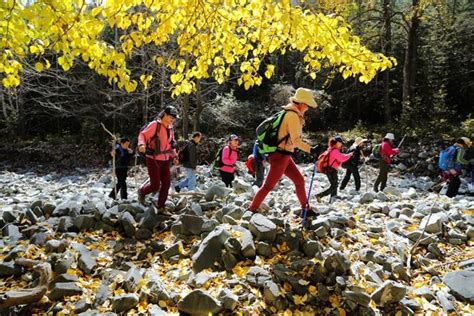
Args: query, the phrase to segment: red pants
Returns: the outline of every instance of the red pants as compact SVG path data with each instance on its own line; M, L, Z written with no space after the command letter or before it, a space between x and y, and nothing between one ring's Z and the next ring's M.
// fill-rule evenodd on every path
M270 166L269 172L262 187L257 192L250 206L250 210L256 211L270 191L274 188L283 175L286 175L294 183L297 197L303 209L306 205L307 201L304 178L298 169L291 156L276 152L269 154L268 158Z
M149 176L149 180L142 185L139 190L142 195L146 195L150 193L159 191L159 196L157 204L157 207L160 208L164 207L168 196L168 193L171 182L170 165L169 161L161 161L146 157L146 163L147 167Z

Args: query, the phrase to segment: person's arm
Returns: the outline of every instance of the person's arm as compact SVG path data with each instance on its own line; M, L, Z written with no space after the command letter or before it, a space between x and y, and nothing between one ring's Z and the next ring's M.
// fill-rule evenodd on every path
M398 148L392 148L390 144L388 142L384 142L381 149L382 153L386 155L387 156L392 156L396 155L400 153L400 149Z
M301 126L300 119L297 113L291 112L290 111L286 114L285 118L287 118L288 129L289 133L289 137L294 146L300 149L305 152L310 153L311 151L311 146L302 140L301 135Z
M338 150L333 150L331 153L332 156L333 154L333 159L337 161L342 164L343 163L347 161L352 157L353 153L354 152L347 154L343 154Z
M233 165L236 161L236 159L233 159L231 154L230 156L230 150L231 150L229 146L225 146L222 153L222 161L224 165L229 166L233 166Z

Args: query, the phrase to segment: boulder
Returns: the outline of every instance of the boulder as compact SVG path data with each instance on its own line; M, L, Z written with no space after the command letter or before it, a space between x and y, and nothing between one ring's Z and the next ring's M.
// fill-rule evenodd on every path
M470 304L474 304L474 271L461 270L447 273L443 279L443 283L449 287L451 291L457 298Z
M257 213L258 214L254 214L250 220L250 230L257 240L264 241L271 243L273 243L276 237L277 233L277 226L271 221L266 217L261 214Z
M371 297L374 302L379 306L385 306L392 303L396 303L401 301L405 297L406 293L406 287L399 283L389 280L391 281L386 281L373 293Z
M84 292L83 291L76 283L70 282L63 282L65 283L59 282L61 283L55 283L52 288L49 294L48 295L49 299L54 300L60 300L65 297L68 296L80 295Z
M221 227L217 227L217 228L207 235L205 239L201 242L197 251L192 256L193 265L193 269L196 273L208 268L214 267L215 262L220 261L222 253L222 249L225 242L230 235L226 230Z
M191 292L183 298L178 302L178 311L186 313L193 315L207 315L217 313L221 308L221 303L207 293L203 291L198 289Z
M112 298L112 310L117 313L121 313L126 312L130 310L136 306L138 304L139 300L138 296L135 294L121 294L123 295L119 295Z

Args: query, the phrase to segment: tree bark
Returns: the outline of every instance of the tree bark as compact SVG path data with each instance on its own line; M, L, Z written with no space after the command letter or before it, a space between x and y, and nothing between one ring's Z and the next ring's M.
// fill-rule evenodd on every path
M391 16L392 15L391 4L391 0L384 0L383 4L384 20L384 35L382 38L382 48L384 55L388 56L391 54L392 46ZM384 109L384 113L385 123L392 123L392 106L390 96L390 74L388 69L386 69L383 74L384 88L383 101Z
M201 86L199 82L197 82L196 101L196 108L193 117L193 130L195 131L199 131L200 127L200 117L203 110L204 109L202 101L202 95Z
M184 139L188 139L189 131L189 94L185 94L183 97L182 112L182 131L183 135L182 135Z
M419 8L418 9L419 0L412 0L413 12L410 21L409 29L407 39L407 45L405 55L404 65L403 70L403 94L402 101L404 107L411 105L413 101L415 81L416 77L416 62L418 39L418 30L420 22L418 14Z

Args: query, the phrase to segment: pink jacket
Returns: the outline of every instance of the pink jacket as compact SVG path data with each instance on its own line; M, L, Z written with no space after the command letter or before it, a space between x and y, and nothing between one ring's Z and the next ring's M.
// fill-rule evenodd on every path
M393 149L392 148L390 141L384 141L381 146L380 150L380 154L381 156L387 164L391 164L392 162L392 156L396 155L400 153L400 149L397 148Z
M226 145L223 149L222 154L222 161L224 165L219 169L225 172L231 173L235 173L235 168L232 166L237 162L238 158L238 154L237 150L231 150L230 146Z
M335 169L338 169L342 163L346 162L348 160L352 157L353 153L347 154L342 154L339 149L335 148L330 148L329 161L329 166Z
M148 124L149 125L142 131L141 131L138 137L138 146L142 145L146 146L147 141L148 141L154 136L155 130L158 135L160 143L160 152L165 152L155 155L147 154L146 157L154 159L160 161L167 161L177 156L176 150L172 149L170 142L174 139L174 132L172 127L166 128L159 119L160 125L158 129L156 120ZM150 148L154 150L155 148L155 141L153 140L149 145Z

